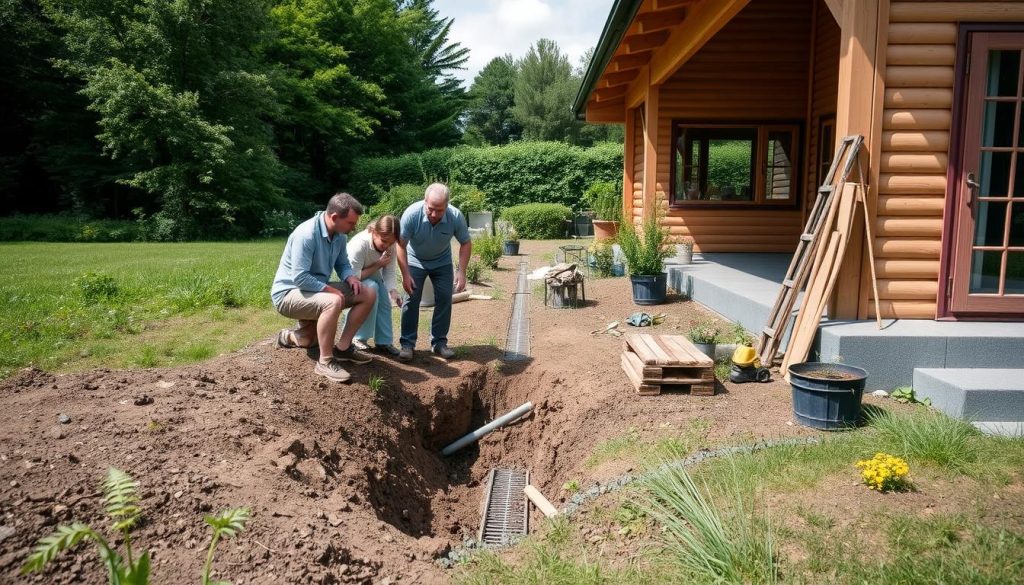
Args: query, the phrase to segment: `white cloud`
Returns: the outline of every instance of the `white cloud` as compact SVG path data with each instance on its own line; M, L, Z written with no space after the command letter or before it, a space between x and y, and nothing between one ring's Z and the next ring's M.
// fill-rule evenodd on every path
M467 70L458 73L468 87L479 71L494 57L510 54L516 59L521 58L539 38L553 39L568 56L573 66L577 66L586 50L596 45L611 8L612 0L481 0L474 2L463 0L435 0L433 5L442 17L454 17L450 39L470 49L470 57L466 64Z

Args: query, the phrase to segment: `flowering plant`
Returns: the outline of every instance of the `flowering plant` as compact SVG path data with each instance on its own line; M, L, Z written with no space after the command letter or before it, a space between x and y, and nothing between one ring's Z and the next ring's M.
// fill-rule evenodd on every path
M861 474L865 483L869 488L883 492L894 490L904 490L910 485L907 476L909 472L909 466L903 459L884 453L878 452L872 459L857 461L856 466L862 470Z
M687 333L689 340L694 343L709 344L717 343L720 333L719 327L713 320L707 319L708 320L691 321L691 327Z

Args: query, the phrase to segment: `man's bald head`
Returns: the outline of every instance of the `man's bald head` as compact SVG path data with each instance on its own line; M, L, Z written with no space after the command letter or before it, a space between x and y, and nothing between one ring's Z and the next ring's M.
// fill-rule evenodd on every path
M434 183L426 188L424 199L424 211L431 225L435 225L439 223L444 216L448 206L450 197L450 191L448 187L441 183Z

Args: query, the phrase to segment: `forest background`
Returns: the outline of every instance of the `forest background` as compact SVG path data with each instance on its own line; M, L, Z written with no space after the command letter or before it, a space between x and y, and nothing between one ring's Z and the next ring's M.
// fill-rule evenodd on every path
M429 0L0 0L0 172L0 239L54 239L54 233L67 233L67 240L220 240L282 235L339 189L353 189L353 169L363 162L450 149L483 149L482 159L580 158L582 150L604 140L616 143L598 175L621 174L621 127L585 125L569 111L592 51L575 67L553 41L539 38L520 60L507 55L493 59L466 89L455 75L468 59L468 49L448 40L452 20L440 17ZM357 197L371 205L392 185L359 183ZM510 167L502 181L514 185L519 169ZM452 176L424 176L420 179L460 180ZM506 158L492 153L513 145Z

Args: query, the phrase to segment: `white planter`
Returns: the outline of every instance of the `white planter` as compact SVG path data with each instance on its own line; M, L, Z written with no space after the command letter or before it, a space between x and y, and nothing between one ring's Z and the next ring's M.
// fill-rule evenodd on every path
M693 259L693 244L676 244L676 252L675 263L684 265L691 264Z
M486 234L490 235L494 235L494 226L493 213L489 211L483 211L479 212L471 212L467 213L468 225L469 228L484 229Z
M423 290L421 297L420 307L433 307L435 303L434 287L430 278L424 280Z

